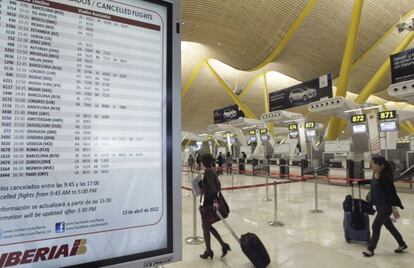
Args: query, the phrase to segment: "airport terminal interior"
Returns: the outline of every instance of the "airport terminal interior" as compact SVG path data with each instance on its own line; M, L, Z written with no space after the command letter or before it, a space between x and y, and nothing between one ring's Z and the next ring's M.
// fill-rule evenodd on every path
M189 172L189 154L196 158L198 154L211 153L217 158L220 152L223 156L223 174L219 176L230 211L228 221L238 235L249 232L257 234L265 245L271 260L270 267L412 267L413 253L411 246L414 242L412 174L406 172L414 163L412 156L414 107L408 92L414 92L413 62L402 80L395 79L396 68L390 66L390 56L407 50L413 56L413 41L414 1L282 1L202 1L186 0L181 2L182 14L181 64L182 68L182 149L183 261L165 267L252 267L228 229L220 222L213 224L233 250L221 259L221 245L212 236L213 259L201 260L199 256L205 249L205 244L194 245L188 244L194 236L203 237L197 199L196 234L193 228L193 198L191 194L191 181L199 174L195 166L193 172ZM408 246L407 252L399 255L393 252L399 245L383 226L379 243L373 258L364 258L362 253L368 245L360 241L347 241L345 236L343 203L345 196L354 192L355 197L364 199L370 188L365 186L358 190L358 180L371 179L370 159L375 155L381 155L394 164L395 185L405 208L394 224L402 234ZM226 173L226 155L230 151L232 175ZM284 226L269 226L270 221L280 221ZM397 120L390 119L385 113L398 114ZM276 198L273 182L278 182ZM315 175L314 170L322 167L326 167ZM376 216L369 216L369 226ZM386 131L386 124L395 125ZM325 93L324 87L329 87L329 93ZM316 208L321 213L313 213Z
M0 162L0 267L76 267L257 268L272 267L295 268L412 268L414 258L414 0L62 0L0 0L1 99Z

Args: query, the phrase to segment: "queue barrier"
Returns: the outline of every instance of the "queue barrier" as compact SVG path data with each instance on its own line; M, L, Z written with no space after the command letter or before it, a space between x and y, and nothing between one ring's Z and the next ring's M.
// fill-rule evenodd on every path
M246 185L233 187L221 187L221 191L235 190L253 188L263 187L267 187L273 184L274 190L274 215L273 220L268 222L268 225L274 227L282 227L285 225L278 220L277 210L278 206L277 199L277 185L281 184L294 183L291 181L285 181L279 182L275 181L272 183L266 183L250 185ZM202 243L205 241L201 237L197 236L196 217L196 197L194 193L190 187L181 186L182 189L193 192L193 235L189 237L185 240L187 244L193 245L197 245Z

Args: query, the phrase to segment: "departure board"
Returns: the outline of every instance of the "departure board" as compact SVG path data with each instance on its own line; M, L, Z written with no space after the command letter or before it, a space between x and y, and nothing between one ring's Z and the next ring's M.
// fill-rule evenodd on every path
M0 205L0 266L30 263L42 267L57 267L112 259L113 263L120 262L117 257L154 252L168 247L167 204L167 109L167 6L151 1L124 0L112 1L78 0L1 0L0 4L1 96Z

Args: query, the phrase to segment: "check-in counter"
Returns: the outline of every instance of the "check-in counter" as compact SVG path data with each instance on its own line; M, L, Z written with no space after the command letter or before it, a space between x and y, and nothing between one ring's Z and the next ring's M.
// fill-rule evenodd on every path
M362 173L363 179L372 179L373 175L373 172L371 168L370 167L370 160L362 160Z
M330 159L328 165L328 180L330 183L341 184L348 184L349 180L349 178L354 178L354 162L350 160L342 159Z
M289 173L289 178L293 180L302 180L304 173L304 169L307 168L309 163L308 162L306 159L289 159L288 171Z
M277 158L272 158L269 160L269 164L270 176L280 177L287 176L288 174L288 169L287 162L285 159Z
M232 167L232 171L235 173L240 173L240 171L238 159L233 159Z
M245 174L250 175L254 175L254 168L256 165L258 161L256 160L258 159L248 158L246 159L245 170Z

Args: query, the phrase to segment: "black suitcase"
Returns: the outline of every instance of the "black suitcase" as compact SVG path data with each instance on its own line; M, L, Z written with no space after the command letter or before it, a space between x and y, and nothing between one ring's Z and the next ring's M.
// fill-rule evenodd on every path
M268 253L265 247L261 241L256 234L250 233L243 234L240 238L237 235L222 216L217 210L216 212L221 220L229 230L233 236L240 244L241 248L243 252L253 264L255 268L264 268L268 266L270 262L270 258Z

